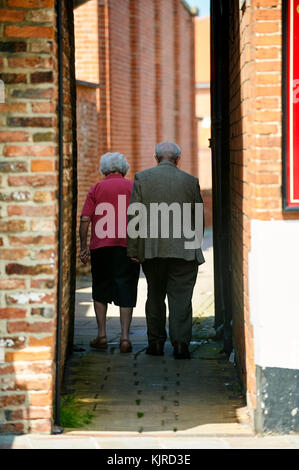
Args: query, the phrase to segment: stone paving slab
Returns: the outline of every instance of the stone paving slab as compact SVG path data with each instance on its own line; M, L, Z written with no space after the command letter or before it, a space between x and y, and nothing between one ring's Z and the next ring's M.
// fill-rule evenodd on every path
M162 358L150 357L143 353L139 354L136 359L133 354L129 355L111 354L93 353L82 355L78 368L72 370L73 379L66 383L66 391L73 392L80 399L85 400L85 405L95 416L86 429L98 431L138 431L142 428L142 432L153 431L190 429L209 423L237 423L236 409L244 406L243 396L234 394L227 388L226 383L236 378L232 376L235 372L233 365L228 369L216 361L211 360L191 359L191 361L177 361L167 355ZM137 413L143 413L140 418Z
M117 434L109 433L105 434L96 433L92 435L83 435L67 434L56 436L35 435L35 434L23 436L0 435L0 449L119 449L209 449L270 449L274 450L281 449L299 449L299 435L275 436L256 437L244 436L223 436L211 435L201 436L195 435L185 436L179 433L172 435L167 435L167 433L140 435L129 433Z

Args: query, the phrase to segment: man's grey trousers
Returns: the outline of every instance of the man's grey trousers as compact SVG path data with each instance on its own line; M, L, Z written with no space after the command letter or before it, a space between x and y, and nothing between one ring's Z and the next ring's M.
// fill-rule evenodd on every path
M198 264L196 260L192 261L176 258L154 258L145 260L142 265L143 271L146 277L148 286L148 295L146 305L146 314L148 342L157 341L165 342L167 335L165 327L166 325L166 309L165 300L166 294L168 299L169 313L169 334L171 343L179 341L189 344L192 333L192 295L197 276L198 268Z

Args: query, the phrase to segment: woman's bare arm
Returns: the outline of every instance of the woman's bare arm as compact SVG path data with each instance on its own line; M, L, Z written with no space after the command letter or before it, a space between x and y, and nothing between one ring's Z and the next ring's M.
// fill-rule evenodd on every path
M89 252L87 245L87 240L89 225L91 221L90 217L84 216L82 216L80 222L79 232L80 240L80 250L79 257L82 263L85 264L88 262L88 258Z

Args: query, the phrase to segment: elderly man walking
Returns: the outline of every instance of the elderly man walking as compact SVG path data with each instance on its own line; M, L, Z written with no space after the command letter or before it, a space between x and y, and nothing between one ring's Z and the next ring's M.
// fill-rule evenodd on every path
M158 356L164 354L164 344L167 337L166 328L166 310L165 299L167 294L169 309L169 332L170 340L173 346L173 354L176 359L190 359L189 345L192 333L192 295L197 276L198 266L205 262L200 246L190 243L190 231L198 229L198 220L195 216L195 208L199 206L204 207L197 178L181 170L177 166L181 153L180 147L173 142L164 142L157 145L155 155L157 166L142 171L136 174L129 209L129 220L127 238L127 255L137 262L142 263L142 267L147 280L148 290L148 295L146 303L146 314L148 343L147 354ZM147 215L139 218L139 237L129 229L133 220L132 216L137 205L134 203L141 203ZM186 208L190 210L188 233L185 233L188 219L183 213ZM159 208L165 210L165 206L169 212L159 212ZM153 210L159 217L155 220L153 216ZM165 229L165 222L169 222L169 227ZM178 219L180 214L185 216ZM201 229L203 233L203 223Z

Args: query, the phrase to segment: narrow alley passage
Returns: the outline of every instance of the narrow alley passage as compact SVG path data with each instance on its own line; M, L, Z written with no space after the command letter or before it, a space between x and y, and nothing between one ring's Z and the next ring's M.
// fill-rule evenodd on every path
M96 324L91 297L90 280L81 278L77 285L77 301L75 327L75 351L67 365L64 383L64 397L75 396L82 408L90 413L92 417L89 423L78 429L65 429L66 432L74 432L91 431L105 433L170 433L174 436L182 433L190 435L205 434L216 434L251 435L251 431L246 420L245 403L236 374L236 369L221 350L221 342L214 339L213 318L214 310L213 293L213 262L212 233L208 230L204 243L204 254L207 262L200 267L193 299L193 336L190 348L192 360L174 360L170 342L166 342L164 357L153 357L145 354L147 342L144 308L146 297L146 279L141 275L138 288L138 303L134 311L131 332L133 350L132 354L119 354L119 313L117 307L108 306L107 323L109 347L106 352L94 350L88 346L96 331Z

